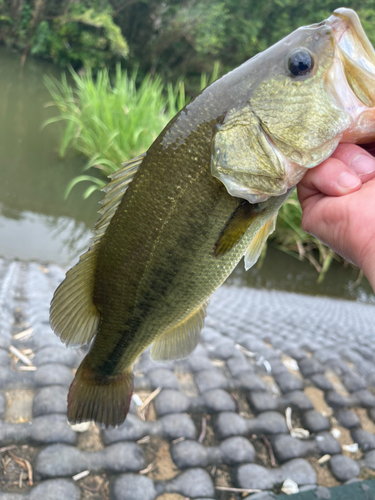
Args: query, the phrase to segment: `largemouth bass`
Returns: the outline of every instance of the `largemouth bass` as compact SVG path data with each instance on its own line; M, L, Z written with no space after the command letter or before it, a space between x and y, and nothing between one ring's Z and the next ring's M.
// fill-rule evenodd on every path
M93 421L108 426L118 425L126 418L132 394L132 365L141 352L152 342L151 357L158 361L183 358L193 351L199 340L209 296L228 276L244 255L247 268L255 263L269 234L273 231L278 210L306 171L330 156L340 142L368 142L375 139L375 53L354 11L340 8L328 19L318 24L300 28L281 41L212 84L176 115L157 138L146 153L128 162L114 175L107 188L91 247L68 273L56 291L51 304L51 326L67 345L83 345L92 342L91 348L79 367L68 395L68 419L73 422Z

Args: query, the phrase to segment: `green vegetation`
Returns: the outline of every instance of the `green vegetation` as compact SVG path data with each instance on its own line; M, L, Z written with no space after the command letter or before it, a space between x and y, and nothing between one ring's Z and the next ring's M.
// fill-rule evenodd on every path
M59 153L62 158L70 145L89 159L85 169L92 167L100 168L105 177L119 169L122 162L136 156L146 150L169 120L167 101L163 93L163 85L159 77L154 79L146 77L138 89L135 84L136 72L129 76L118 67L112 85L107 69L99 71L94 81L91 71L80 77L73 69L71 73L75 84L74 90L64 74L61 81L45 77L45 82L61 115L49 120L45 124L63 120L66 124L62 138ZM89 196L94 189L103 187L106 183L104 179L100 179L91 175L82 175L75 178L68 187L67 194L78 181L90 181L95 184L87 189L84 196Z
M98 69L107 65L113 65L116 61L126 58L129 52L129 48L120 28L114 21L114 9L107 0L82 1L66 0L0 0L0 40L10 46L14 46L23 51L22 65L29 54L47 59L62 66L70 64L77 68L81 67Z
M184 81L180 81L173 87L170 83L165 87L159 77L145 77L138 87L136 84L137 72L128 75L118 64L112 82L107 69L100 70L95 79L89 70L81 76L71 69L74 87L68 81L64 74L61 81L46 77L45 83L60 113L57 117L48 120L45 125L56 122L64 122L65 126L60 145L59 154L64 157L68 148L73 147L89 159L84 170L97 167L105 177L119 169L121 163L138 155L147 150L153 141L170 120L188 101L185 95ZM102 188L106 182L103 177L99 178L92 175L81 175L74 178L67 188L67 195L78 182L87 181L94 183L84 192L84 197L88 197L94 190ZM218 77L219 67L217 63L210 78L205 74L201 74L201 89Z
M321 21L338 7L350 7L357 11L372 42L375 43L375 33L373 29L375 18L375 8L373 0L312 0L308 2L296 0L166 0L162 2L158 0L0 0L0 40L23 51L25 57L30 54L50 60L64 67L69 63L77 70L84 66L96 70L106 66L113 69L118 61L131 73L137 66L139 82L148 74L161 76L164 82L170 81L175 84L183 75L188 93L193 93L198 89L201 72L212 72L213 60L218 60L225 73L274 43L299 26Z
M270 239L277 248L301 260L306 257L315 268L319 274L318 282L323 281L333 259L342 261L342 259L330 249L313 236L303 230L301 226L302 210L297 198L296 190L280 209L275 232L271 235Z

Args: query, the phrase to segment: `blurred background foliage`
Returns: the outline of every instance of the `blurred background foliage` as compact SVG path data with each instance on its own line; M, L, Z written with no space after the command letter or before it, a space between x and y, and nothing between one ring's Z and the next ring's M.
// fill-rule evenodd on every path
M372 42L375 43L375 31L371 29L375 20L375 6L373 0L261 0L152 0L0 0L0 40L23 51L25 56L29 53L52 61L64 67L70 63L76 71L83 67L97 70L104 67L113 68L119 60L125 69L132 71L137 67L139 80L148 74L158 74L165 81L175 82L183 75L188 93L197 89L201 72L211 72L214 60L219 60L223 74L271 45L297 27L324 19L336 8L342 6L351 7L358 12Z
M67 188L66 195L78 182L88 182L83 197L104 186L107 175L118 169L122 162L145 151L169 120L198 92L208 84L274 43L298 27L326 19L337 7L349 7L356 10L371 41L375 46L375 5L373 0L240 0L0 0L0 41L23 52L21 66L29 55L49 60L63 68L70 67L70 72L60 80L47 78L46 83L59 114L46 123L63 122L62 136L59 153L62 158L70 147L87 157L86 172L75 177ZM275 245L300 259L306 257L316 268L322 280L335 254L301 229L301 209L294 193L281 209L276 230L272 237Z

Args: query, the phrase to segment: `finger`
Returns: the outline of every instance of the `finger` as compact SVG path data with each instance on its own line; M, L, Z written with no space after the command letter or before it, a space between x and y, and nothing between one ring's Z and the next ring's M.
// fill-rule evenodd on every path
M352 144L340 144L332 155L332 158L335 158L345 163L350 169L354 173L361 178L362 182L366 182L375 176L375 158L371 154L371 153L365 150L360 146Z
M301 205L308 198L321 193L328 196L341 196L360 189L362 183L360 178L352 172L348 166L343 161L331 157L318 166L308 171L298 186L298 195Z

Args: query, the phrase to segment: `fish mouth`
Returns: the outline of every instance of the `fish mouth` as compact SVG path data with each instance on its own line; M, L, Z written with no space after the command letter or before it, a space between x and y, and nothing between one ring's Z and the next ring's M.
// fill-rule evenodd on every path
M371 107L375 106L375 52L362 26L357 14L352 9L341 8L334 11L332 15L327 21L333 30L339 52L339 56L343 64L346 78L350 87L354 93L367 107Z
M362 26L358 16L355 11L345 8L338 8L326 22L332 27L338 45L345 56L366 72L370 73L373 77L375 74L375 51Z
M331 88L336 97L353 119L353 128L344 134L345 142L364 142L370 140L375 140L375 52L362 26L358 16L353 10L345 8L338 8L326 21L333 31L336 42L335 59L329 78Z

